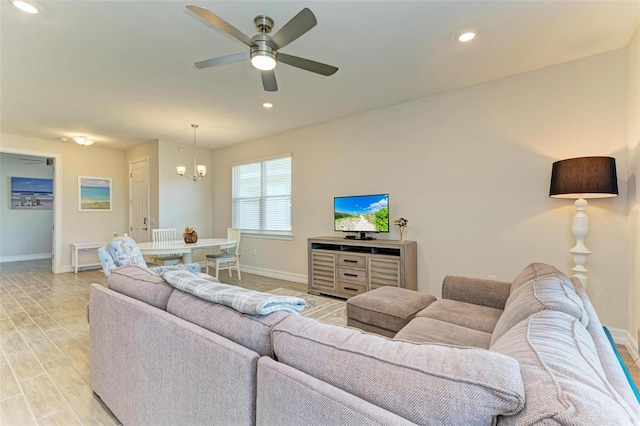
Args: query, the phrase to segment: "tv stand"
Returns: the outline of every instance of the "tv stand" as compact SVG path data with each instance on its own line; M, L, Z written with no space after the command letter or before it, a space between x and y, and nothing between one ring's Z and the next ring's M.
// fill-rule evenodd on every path
M377 239L375 237L371 237L366 235L366 232L360 232L359 235L360 233L359 237L354 235L348 235L344 237L345 239L354 240L359 240L368 241Z
M342 237L320 237L308 239L308 291L312 294L322 294L345 298L383 286L393 286L417 291L417 243L413 241L381 240L363 240L354 238L346 239Z

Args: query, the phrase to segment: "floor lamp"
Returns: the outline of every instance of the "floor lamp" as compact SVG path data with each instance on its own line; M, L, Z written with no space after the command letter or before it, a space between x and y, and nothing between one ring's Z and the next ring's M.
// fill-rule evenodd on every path
M582 157L553 162L549 197L556 198L575 199L576 213L573 218L572 229L577 244L570 250L576 265L571 269L576 273L572 276L579 278L584 288L587 288L588 279L586 275L588 271L584 266L591 251L583 244L589 228L588 218L585 213L587 205L586 199L593 198L606 198L618 196L618 190L615 159L611 157Z

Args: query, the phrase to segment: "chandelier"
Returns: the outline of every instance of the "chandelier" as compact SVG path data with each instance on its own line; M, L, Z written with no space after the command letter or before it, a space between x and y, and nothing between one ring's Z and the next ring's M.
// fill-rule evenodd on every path
M196 130L199 126L196 124L192 124L194 131L194 153L193 158L194 156L193 165L194 163L193 175L192 177L186 176L185 177L186 167L182 166L177 166L177 171L179 175L192 180L195 182L206 175L206 166L202 165L197 165L196 152Z

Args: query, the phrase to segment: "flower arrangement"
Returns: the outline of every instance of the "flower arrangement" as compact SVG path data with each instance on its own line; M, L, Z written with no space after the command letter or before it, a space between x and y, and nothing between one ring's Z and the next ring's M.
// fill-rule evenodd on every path
M400 233L400 241L404 241L404 233L408 223L408 219L406 219L401 217L399 218L394 220L394 224L399 227Z
M184 231L182 235L186 243L193 243L197 242L198 237L197 233L197 229L195 227L187 226Z

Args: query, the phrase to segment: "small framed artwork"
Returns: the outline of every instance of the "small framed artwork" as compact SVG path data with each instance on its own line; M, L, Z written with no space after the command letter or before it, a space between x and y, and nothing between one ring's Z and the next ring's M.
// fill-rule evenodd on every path
M112 211L112 180L109 178L90 177L78 176L78 207L79 211L88 211L99 212Z
M53 210L53 179L39 178L11 177L11 209L22 210Z

